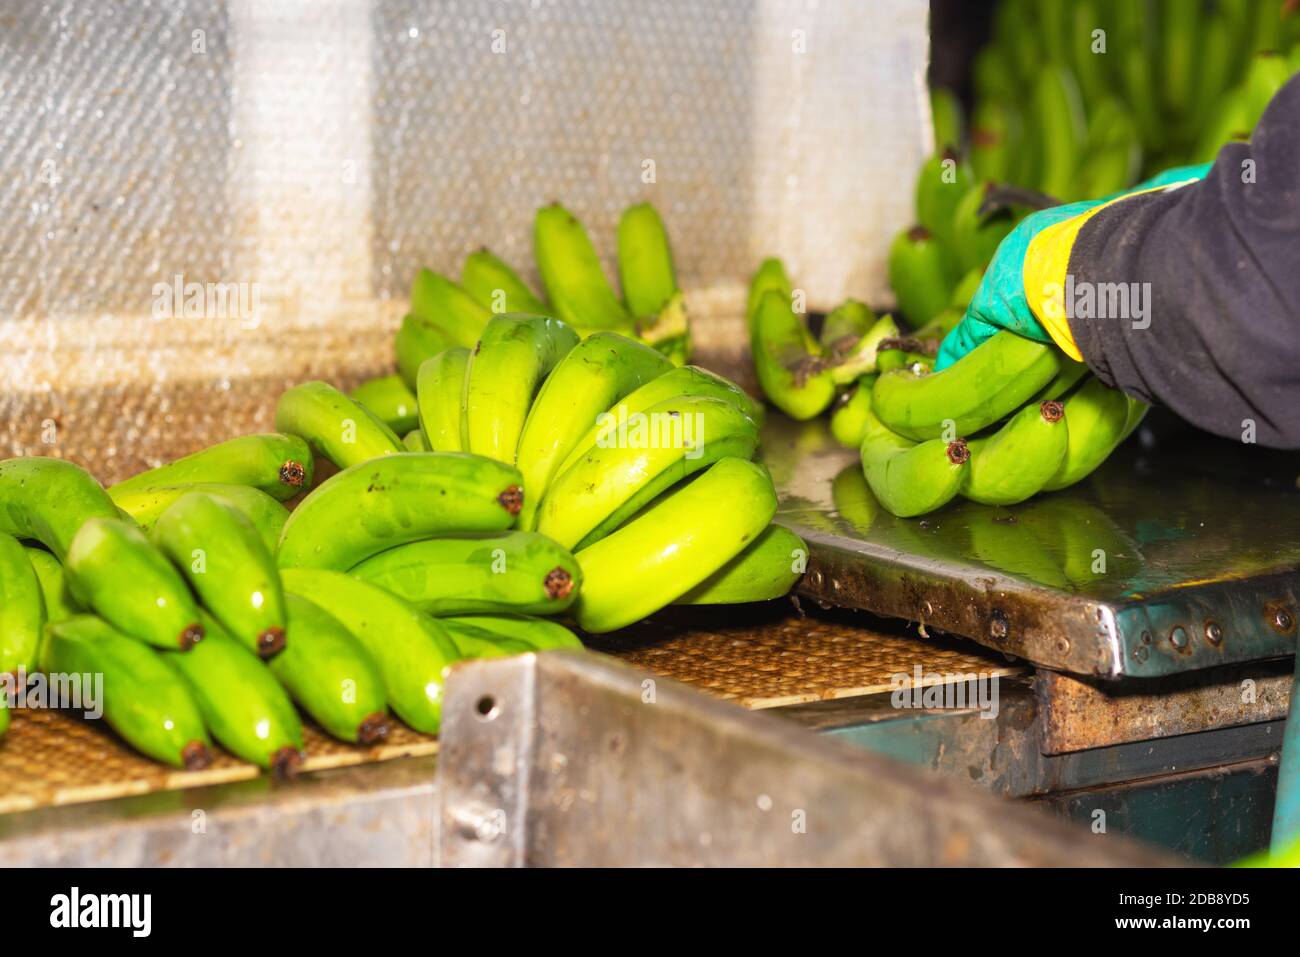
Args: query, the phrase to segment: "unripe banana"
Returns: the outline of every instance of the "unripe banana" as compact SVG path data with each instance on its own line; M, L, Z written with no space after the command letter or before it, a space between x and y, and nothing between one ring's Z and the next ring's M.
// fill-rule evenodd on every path
M0 674L16 674L20 668L27 674L36 670L42 633L47 615L41 584L29 555L17 539L0 532Z
M464 419L465 381L470 359L470 350L455 346L423 362L417 375L417 400L421 427L430 450L441 452L464 452Z
M901 435L920 440L944 436L945 426L951 424L951 436L970 435L1007 416L1050 382L1061 369L1060 352L1052 345L1032 341L1003 329L942 372L919 376L900 369L880 375L873 388L873 411L886 426Z
M572 631L557 622L543 618L522 615L494 614L455 616L450 621L463 628L467 626L512 642L522 642L534 651L541 651L561 649L584 650L583 644Z
M189 770L198 770L211 763L210 741L198 708L183 680L164 663L161 655L94 616L82 614L47 626L40 667L48 674L102 675L103 718L131 747L156 760Z
M380 419L333 387L322 381L310 381L290 388L281 395L276 407L276 428L284 432L299 436L307 441L315 453L327 458L343 469L377 457L402 451L401 441Z
M65 559L65 569L75 596L118 630L160 648L187 650L204 637L198 607L185 583L163 553L149 543L143 532L134 523L120 519L95 518L87 520L72 540Z
M556 202L537 211L534 232L535 256L546 294L553 307L553 313L573 328L585 330L609 329L627 331L633 327L633 317L615 294L606 278L599 258L582 224L567 210Z
M465 535L453 538L433 538L409 543L374 555L351 569L350 575L379 586L433 615L460 615L481 612L514 612L532 614L556 614L570 606L582 583L582 572L573 556L561 546L537 533L517 531L494 535Z
M854 342L848 342L848 337L840 338L828 357L831 364L830 377L838 387L854 383L864 375L877 371L880 348L889 340L897 339L901 333L892 315L887 314L875 321L873 325Z
M758 447L758 426L738 407L721 399L683 396L652 406L641 418L610 423L609 433L601 436L570 468L556 476L538 512L537 530L565 547L581 546L592 531L635 498L641 506L687 475L704 468L728 454L748 459Z
M557 476L567 470L594 445L611 424L621 420L631 421L640 414L666 400L686 396L717 398L737 406L761 427L764 419L763 406L728 379L696 366L685 366L671 370L651 379L619 400L605 411L606 416L599 416L578 440L573 443L572 449L556 471Z
M165 654L159 655L184 681L207 727L218 741L235 756L270 771L278 778L293 776L303 762L303 737L301 723L291 699L265 664L228 634L214 618L204 615L204 623L207 634L203 642L186 654Z
M942 87L932 87L930 91L930 101L936 151L948 150L959 151L963 144L963 136L964 120L960 102L952 91Z
M867 424L867 416L871 408L871 389L876 377L872 374L864 377L848 391L838 398L830 419L830 427L832 435L837 443L845 447L856 449L860 448Z
M974 270L986 267L1002 241L1015 225L1015 219L1010 209L1004 207L986 212L982 211L988 191L992 184L985 182L972 187L959 203L953 214L952 237L951 246L959 274L965 275ZM955 284L948 301L955 295Z
M1135 118L1145 152L1156 155L1166 146L1167 132L1162 111L1159 107L1155 93L1156 87L1152 75L1152 61L1145 44L1140 40L1134 43L1112 46L1120 58L1120 75L1124 101ZM1139 4L1123 4L1120 8L1130 6L1137 9Z
M460 657L464 659L498 658L530 653L536 650L528 643L507 637L498 632L492 632L469 624L457 616L438 619L456 645Z
M946 307L952 295L957 276L957 265L950 251L924 226L916 226L899 234L891 245L888 260L888 277L901 311L913 328L925 325Z
M395 435L402 435L416 427L418 416L415 395L400 375L394 374L371 379L364 382L352 391L350 398L379 418Z
M428 452L432 450L422 429L417 428L407 433L403 438L403 446L407 451L418 452Z
M781 259L770 257L762 261L752 278L749 290L746 311L747 327L753 340L756 319L761 301L768 292L777 292L785 302L792 302L793 287Z
M313 458L307 443L295 435L270 433L242 436L222 442L120 482L109 488L108 493L116 502L131 493L154 488L180 486L203 482L251 486L281 501L289 499L312 486Z
M625 301L632 315L640 319L656 318L677 291L677 285L669 241L662 219L650 203L641 203L627 208L620 219L617 235L619 274Z
M1037 393L1027 401L1026 405L1036 405L1046 401L1060 399L1073 389L1089 372L1086 363L1078 362L1063 355L1060 358L1060 371Z
M697 605L745 603L770 600L786 595L803 574L807 563L807 546L799 536L780 525L771 524L744 550L699 584L678 599L676 603Z
M251 522L242 513L210 495L198 492L182 496L161 515L149 536L183 574L204 604L239 643L264 658L280 653L285 643L286 615L283 593L275 560Z
M0 461L0 532L21 539L33 539L41 542L62 560L81 525L90 518L117 518L119 513L112 499L89 473L70 462L46 457L26 457Z
M835 384L820 345L809 331L803 317L794 312L790 300L773 291L765 294L759 305L755 320L752 349L756 375L763 392L772 403L796 420L806 420L816 416L826 409L834 398Z
M453 338L428 320L409 313L403 319L394 339L394 347L399 373L410 389L416 389L418 370L424 361L450 348L458 347Z
M1129 408L1122 441L1134 432L1140 426L1150 409L1149 405L1136 398L1128 397Z
M413 605L382 588L345 573L327 570L294 568L284 570L283 581L286 592L308 599L336 618L368 651L380 669L387 699L400 719L419 732L435 734L439 731L445 669L462 655L443 626Z
M62 565L54 555L40 547L27 545L24 549L37 577L44 601L46 622L55 623L86 611L73 595Z
M1100 51L1094 52L1094 31L1105 28L1097 4L1088 0L1073 0L1070 15L1069 61L1077 78L1083 102L1088 109L1108 95L1111 82L1107 71L1108 55Z
M1140 135L1132 118L1117 100L1108 98L1096 104L1088 124L1088 154L1078 170L1078 195L1093 198L1104 198L1120 192L1133 183L1139 174L1142 156Z
M943 506L957 494L965 477L970 454L965 443L960 437L950 441L938 438L918 443L890 431L873 413L869 413L860 452L864 474L875 499L892 514L905 518L928 513Z
M462 267L461 286L478 304L493 314L522 313L546 315L550 313L550 308L527 285L510 266L486 248L482 248L467 257Z
M579 341L577 333L562 321L539 316L502 315L491 318L470 358L465 380L465 415L464 434L466 451L514 465L519 441L534 396L552 369Z
M989 44L979 50L975 57L972 72L976 92L981 103L1002 100L1010 102L1022 94L1012 58L996 44ZM973 118L971 140L975 140L975 131L980 125L979 118ZM995 175L980 173L988 178L1001 179Z
M670 361L654 349L617 333L597 332L577 345L559 362L543 384L532 405L519 440L516 463L524 481L526 495L518 524L523 529L533 529L538 507L565 459L575 450L575 446L606 411L636 389L673 369Z
M953 216L958 205L974 183L974 177L969 167L953 149L942 149L923 164L914 190L918 223L943 243L949 243L952 238Z
M846 354L854 348L863 336L877 324L878 318L870 307L854 299L848 299L842 303L826 315L817 338L820 344L828 354L834 356Z
M1230 88L1238 73L1234 47L1234 38L1229 20L1221 11L1208 16L1201 34L1201 49L1195 72L1190 102L1205 108L1217 103ZM1201 119L1198 115L1195 122L1200 125Z
M1066 398L1064 407L1068 437L1067 447L1062 460L1044 485L1044 489L1050 491L1065 488L1084 478L1103 462L1124 438L1130 405L1126 396L1093 377Z
M576 555L585 580L572 614L581 628L591 633L605 633L635 622L681 597L741 552L767 525L776 511L776 492L765 468L740 458L725 458L695 479L662 497L625 526Z
M119 508L127 513L147 532L151 530L161 514L179 498L192 492L200 492L211 496L240 512L252 523L269 551L274 552L289 514L288 509L273 497L251 486L200 482L193 484L157 487L114 493L114 499Z
M978 103L972 117L970 154L973 173L981 180L1004 183L1013 181L1012 172L1023 135L1023 124L1019 111L1006 100L983 96Z
M991 436L967 440L970 460L960 492L965 498L987 505L1008 505L1023 501L1041 491L1059 468L1065 456L1068 439L1064 408L1059 401L1046 401L1036 405L1027 405Z
M1085 148L1086 130L1082 104L1077 85L1071 72L1061 65L1046 65L1040 72L1034 84L1031 106L1032 128L1037 132L1042 164L1038 187L1043 192L1062 201L1076 199L1075 177L1078 161Z
M390 728L382 680L375 662L366 650L338 620L310 601L294 594L286 595L289 624L288 635L284 650L269 661L270 671L299 705L328 733L341 740L364 744L376 743L387 737Z
M431 326L442 333L448 342L429 354L435 354L451 344L471 348L479 338L491 315L489 310L475 301L469 293L446 277L426 269L420 269L413 282L410 304L411 313L426 321L426 327Z
M1159 6L1160 40L1161 92L1165 108L1177 116L1186 112L1192 104L1191 95L1195 80L1195 74L1201 65L1198 37L1203 19L1202 5L1181 0L1164 0Z
M973 267L965 273L955 286L947 308L944 312L955 310L959 313L958 321L969 305L982 283L985 270L983 266ZM916 330L915 334L919 339L930 335L941 340L956 323L943 327L935 321L945 314L941 313L931 323Z
M297 506L285 526L276 556L280 567L310 567L346 570L379 551L423 538L462 532L502 532L513 523L522 503L522 480L516 469L486 458L459 453L406 453L385 457L344 470L322 483Z

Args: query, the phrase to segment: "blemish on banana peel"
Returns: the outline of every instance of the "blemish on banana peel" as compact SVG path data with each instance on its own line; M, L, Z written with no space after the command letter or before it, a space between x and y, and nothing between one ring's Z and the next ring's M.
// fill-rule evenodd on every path
M564 568L556 567L548 573L544 581L544 589L548 598L552 600L562 600L568 597L572 592L574 583L571 575Z
M279 480L283 485L294 488L301 488L305 481L305 468L302 464L292 459L283 463L279 471Z
M358 729L358 744L372 744L383 741L389 736L390 727L386 714L376 713L368 716L362 721Z
M789 370L796 388L803 388L810 378L827 368L828 364L824 358L819 356L806 356L795 362Z
M1041 402L1040 409L1040 414L1044 420L1050 423L1054 423L1060 421L1064 414L1064 406L1060 401L1052 400Z
M302 752L290 746L285 746L272 754L269 764L273 776L281 780L291 778L297 774L304 760L304 756Z
M276 655L285 648L286 636L283 628L273 626L266 629L257 636L257 650L259 657L266 659Z
M522 509L524 492L522 488L516 485L511 485L504 490L496 499L508 513L512 515L518 515Z
M937 355L940 340L935 338L923 339L913 336L898 336L884 339L878 344L878 351L900 350L906 352L933 357Z
M201 624L196 622L190 624L183 629L178 637L178 646L183 651L187 651L204 638L205 630Z
M969 448L963 439L957 439L947 444L946 453L950 462L955 465L961 465L966 463L970 457Z
M212 761L212 755L210 750L202 741L191 741L183 749L181 753L182 765L186 770L194 771L201 770L209 766Z

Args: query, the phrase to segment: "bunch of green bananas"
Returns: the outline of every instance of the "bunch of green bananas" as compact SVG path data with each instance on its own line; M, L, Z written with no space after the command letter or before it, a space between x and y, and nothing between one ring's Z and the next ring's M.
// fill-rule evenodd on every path
M598 331L617 331L651 345L680 365L690 359L691 339L684 298L678 287L669 240L662 219L654 207L646 202L626 208L620 220L617 238L618 264L623 296L620 300L607 279L597 252L580 220L557 202L536 211L533 243L537 266L549 303L536 295L510 266L484 247L465 259L459 283L428 269L419 270L412 287L409 313L404 317L395 342L398 369L407 389L405 396L391 380L365 387L371 398L386 404L406 402L423 361L452 347L472 348L491 316L515 312L558 317L584 337Z
M871 387L869 400L851 399L855 424L860 423L860 451L864 475L877 503L899 517L912 517L934 511L958 496L983 505L1012 505L1041 492L1066 488L1090 474L1139 423L1147 407L1106 386L1050 344L1037 343L1003 330L942 372L932 373L922 361L880 372Z

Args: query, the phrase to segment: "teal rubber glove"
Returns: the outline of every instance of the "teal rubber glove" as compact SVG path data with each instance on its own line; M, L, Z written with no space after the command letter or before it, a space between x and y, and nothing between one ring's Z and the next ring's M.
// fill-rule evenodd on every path
M941 343L934 369L939 371L957 361L999 331L1005 329L1036 341L1051 342L1051 337L1031 310L1025 295L1023 279L1025 257L1032 239L1044 229L1120 197L1181 182L1205 178L1211 163L1168 169L1129 189L1098 200L1082 201L1038 211L1027 216L1006 236L998 247L963 318Z

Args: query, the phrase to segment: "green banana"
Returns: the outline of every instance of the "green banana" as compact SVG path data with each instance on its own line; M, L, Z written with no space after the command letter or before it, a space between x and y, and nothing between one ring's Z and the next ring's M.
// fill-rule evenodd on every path
M930 101L936 150L960 150L963 144L963 114L960 102L952 90L940 87L931 87L930 92Z
M1126 422L1121 442L1133 433L1141 424L1150 409L1149 405L1136 398L1128 397L1129 408Z
M836 442L844 447L859 449L866 427L866 416L871 407L871 388L875 380L875 375L867 375L837 399L830 420L831 433Z
M563 649L584 650L583 644L573 632L557 622L543 618L521 615L499 614L457 616L449 620L460 626L480 630L511 642L521 642L535 651Z
M638 418L611 423L609 431L552 482L538 513L536 529L568 549L590 543L588 536L597 529L608 532L610 519L619 523L679 480L728 456L750 458L758 447L759 431L752 419L736 406L719 398L680 396L655 405Z
M894 292L899 308L913 328L925 325L944 309L951 298L957 275L957 264L948 248L924 226L916 226L899 234L891 244L887 264L889 283Z
M875 321L867 331L854 341L850 342L848 337L840 338L832 348L828 357L831 362L830 377L837 386L849 385L864 375L877 371L878 357L881 345L900 336L900 330L892 315L887 314Z
M47 626L43 646L41 668L48 674L92 676L102 674L102 707L104 720L132 747L153 759L188 770L199 770L211 762L210 741L198 708L185 683L163 661L161 655L94 616L79 615Z
M547 315L551 310L527 285L510 266L486 248L482 248L466 257L461 272L461 286L472 299L492 314L523 313Z
M972 187L959 203L953 214L951 247L957 266L957 274L967 275L972 271L986 267L999 245L1016 224L1012 210L1004 207L982 212L987 193L993 183L984 182ZM948 303L956 293L955 283L950 292Z
M1012 173L1023 134L1023 123L1019 111L1007 100L985 96L977 103L972 119L970 138L970 161L973 173L980 180L1004 183L1012 180Z
M252 486L202 482L185 485L164 486L113 493L115 504L127 513L147 532L152 529L161 514L179 498L192 492L200 492L211 496L240 512L251 522L268 549L274 552L289 514L288 509L274 498Z
M364 382L351 392L350 398L379 418L395 435L402 435L416 427L418 418L415 394L400 375L393 374L371 379Z
M518 521L519 528L533 529L538 507L565 459L575 450L575 446L606 411L635 390L672 369L671 361L653 349L618 333L597 332L578 344L559 362L543 384L530 409L518 442L516 464L523 478L526 496Z
M372 745L386 738L390 728L382 679L373 658L358 641L339 621L312 602L296 594L287 594L285 599L289 623L285 649L268 662L271 672L290 695L326 732L343 741Z
M1084 153L1086 133L1082 103L1077 85L1071 72L1064 66L1049 64L1042 68L1034 84L1030 109L1032 119L1031 126L1037 133L1042 165L1038 187L1043 192L1062 201L1076 199L1075 177L1078 159Z
M379 551L423 538L462 532L491 532L504 530L514 522L522 504L522 479L516 469L492 460L460 453L404 453L351 467L325 481L299 504L286 523L276 556L280 567L310 567L346 570Z
M1060 466L1065 456L1068 438L1064 409L1061 402L1053 400L1026 406L990 436L967 440L970 461L960 491L965 498L982 504L1007 505L1023 501L1042 490Z
M134 523L123 519L93 518L86 521L71 542L65 560L65 570L75 596L119 630L159 648L189 650L205 633L199 619L199 609L183 579L161 551L154 547Z
M1094 376L1065 398L1065 417L1068 442L1062 460L1044 485L1044 490L1052 491L1064 488L1082 479L1100 465L1125 437L1130 405L1128 398L1121 392L1107 386Z
M1060 358L1060 371L1037 393L1027 401L1026 405L1032 404L1036 405L1046 401L1060 399L1073 389L1088 373L1088 366L1063 355Z
M641 320L657 316L678 290L668 237L660 215L650 203L642 203L626 208L620 220L617 233L619 275L625 301L632 315Z
M1166 145L1167 133L1163 113L1158 104L1155 92L1157 88L1152 75L1152 61L1145 42L1141 40L1135 43L1113 46L1120 59L1120 76L1124 102L1132 113L1142 137L1143 150L1152 155L1158 154ZM1135 8L1141 5L1130 4Z
M755 320L752 349L757 378L764 393L771 402L791 417L801 421L815 417L827 408L834 399L835 385L821 347L808 329L803 317L794 312L790 300L770 290L761 300Z
M886 348L881 349L878 354L877 369L880 374L896 370L906 370L915 375L927 375L933 370L934 356L915 351L910 351L901 347L905 343L914 343L919 346L923 343L919 340L900 339L897 345L886 343Z
M817 338L824 350L831 355L848 353L879 320L870 307L854 299L848 299L842 303L826 315Z
M276 427L283 432L299 436L306 440L316 454L324 456L343 469L368 460L402 451L401 441L376 415L323 381L311 381L294 386L282 393L276 407Z
M278 778L294 775L304 760L301 723L291 699L265 664L228 634L214 618L204 615L204 623L208 633L204 641L186 654L163 654L159 655L184 681L207 727L219 743L239 758L271 771Z
M746 317L747 325L752 341L759 307L765 295L769 292L776 292L787 302L793 302L793 286L780 259L771 256L761 262L752 279L749 290L746 309Z
M0 532L0 674L16 674L20 669L25 673L34 672L38 662L40 642L47 615L41 582L27 552L17 539Z
M471 355L465 377L463 406L465 410L464 427L465 450L513 465L522 431L535 394L551 371L579 341L577 333L562 321L545 317L510 314L492 317Z
M556 477L564 473L620 421L628 421L664 401L684 396L717 398L735 405L761 427L764 419L762 406L731 381L704 369L694 366L682 366L651 379L612 405L603 416L597 416L595 421L576 442L555 473Z
M0 461L0 532L21 539L35 539L46 545L60 560L65 555L73 537L86 520L92 518L117 518L119 513L111 498L89 473L70 462L46 457L25 457Z
M407 451L418 452L428 452L432 450L423 430L416 428L406 434L403 438L403 446Z
M879 504L894 515L905 518L927 513L943 506L957 494L964 480L970 455L965 442L959 438L948 440L937 438L917 443L891 431L869 410L860 451L863 471L871 491Z
M763 467L740 458L724 458L695 479L661 497L631 522L577 554L585 581L572 611L579 626L590 633L608 632L641 619L681 597L736 556L764 530L776 511L776 495L770 476Z
M275 560L253 525L240 511L203 492L182 496L161 515L151 531L151 539L176 565L204 604L238 642L264 658L280 653L285 644L286 616L283 593Z
M968 303L959 306L951 305L945 308L927 323L914 331L913 338L923 341L929 340L939 342L963 319ZM961 293L960 288L954 291L953 301L958 299ZM886 371L882 368L877 371Z
M1072 0L1069 62L1076 76L1083 101L1091 110L1091 105L1100 101L1109 94L1110 78L1106 67L1108 56L1105 52L1094 52L1094 30L1104 29L1098 10L1098 5L1090 0Z
M537 210L534 227L535 256L545 291L556 315L573 328L585 330L610 329L628 332L635 322L606 279L600 260L582 224L558 202Z
M1024 338L1003 329L942 372L919 376L900 369L880 375L873 388L873 411L887 427L905 437L921 440L943 436L946 424L952 422L952 437L973 434L1011 413L1046 385L1061 369L1060 351L1051 345Z
M677 599L677 604L729 604L770 600L786 595L803 574L807 561L807 546L799 536L780 525L771 524L740 553L699 584Z
M25 546L25 552L36 574L43 597L46 621L52 623L58 622L77 614L84 613L84 609L72 594L71 589L62 565L53 554L40 547L34 546ZM0 609L1 616L4 609Z
M967 309L983 280L985 270L983 266L973 267L965 273L955 286L947 308L957 310L962 313ZM916 335L920 338L926 337L929 324L916 330ZM953 326L949 326L943 331L937 331L933 337L941 339Z
M432 615L451 615L498 611L554 615L570 606L582 583L582 571L569 551L544 536L531 532L516 531L499 534L430 538L392 548L366 559L351 569L351 575L392 592Z
M1020 85L1012 59L996 44L990 44L981 49L975 56L972 74L977 97L980 101L1003 100L1009 102L1021 94ZM981 123L973 116L971 126L972 144L976 138L975 130ZM991 175L987 178L1001 179Z
M1195 74L1202 64L1198 41L1204 17L1201 4L1184 0L1164 0L1159 5L1160 43L1161 91L1164 108L1181 117L1192 105L1191 94L1195 81Z
M417 401L420 424L430 450L444 452L464 451L464 415L465 381L470 359L470 350L460 347L455 347L443 351L422 363L417 374Z
M469 624L457 617L438 619L457 647L459 656L463 659L498 658L530 653L536 650L533 646L525 642L504 636L499 632L489 631Z
M445 343L428 354L433 355L452 344L472 348L492 315L490 310L479 304L468 292L446 277L426 269L420 269L414 280L410 300L411 313L425 321L426 330L429 326L443 334Z
M968 164L952 149L944 149L929 158L923 165L915 187L915 202L918 223L943 243L949 243L952 238L953 216L958 205L975 182Z
M1234 40L1229 19L1220 11L1209 16L1203 28L1200 40L1201 50L1196 68L1190 102L1205 106L1216 104L1236 80L1236 63L1233 50ZM1201 124L1201 116L1187 118L1197 126Z
M0 698L0 739L2 739L7 732L11 721L8 707L4 700Z
M311 601L340 622L362 644L379 667L387 699L400 719L419 732L436 734L440 726L445 668L461 657L457 647L443 626L408 602L378 586L341 572L317 569L294 568L283 571L285 591Z
M281 501L291 498L312 485L313 457L307 444L295 435L270 433L241 436L225 441L127 479L110 487L108 493L116 502L127 494L149 489L191 484L201 482L251 486Z
M1105 98L1094 105L1088 120L1087 153L1078 172L1078 195L1090 198L1108 197L1125 189L1135 181L1140 172L1142 157L1140 134L1132 117L1117 99Z
M1071 20L1068 14L1067 0L1039 0L1034 4L1037 14L1038 42L1042 57L1047 62L1062 63L1067 61L1068 41L1071 34Z
M403 319L394 338L394 348L399 374L410 389L416 389L418 370L424 361L450 348L458 346L453 338L430 321L409 312Z
M1247 68L1245 76L1239 85L1224 95L1213 111L1210 122L1203 128L1196 152L1196 161L1205 162L1214 160L1220 147L1230 141L1248 139L1273 96L1290 77L1291 69L1286 59L1270 51L1255 53Z

